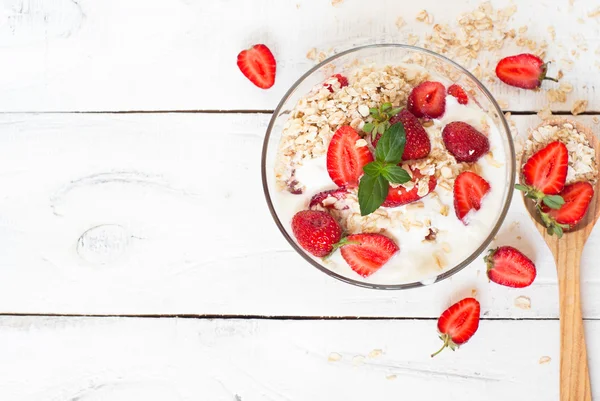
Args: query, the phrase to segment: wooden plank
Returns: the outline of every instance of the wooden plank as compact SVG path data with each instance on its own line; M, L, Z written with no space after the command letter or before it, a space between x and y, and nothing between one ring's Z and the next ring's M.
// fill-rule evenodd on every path
M224 8L223 2L154 0L106 1L78 0L53 0L33 2L26 0L3 0L0 22L0 57L3 61L0 77L0 111L25 111L190 110L273 109L290 85L316 63L305 56L312 47L327 54L365 44L390 42L407 43L410 35L424 36L433 26L416 21L415 17L421 9L429 10L436 23L454 23L461 13L474 10L478 4L474 2L439 2L432 0L413 2L381 0L365 8L364 2L347 0L334 7L329 1L230 0ZM579 99L589 99L589 110L600 111L600 99L596 94L598 66L599 20L587 16L598 4L592 0L578 0L572 5L553 2L520 2L510 28L528 27L527 36L539 43L548 41L548 59L556 61L550 68L554 74L559 67L565 72L564 80L575 86L566 103L552 104L554 110L569 110L572 102ZM260 41L270 46L278 59L277 83L269 92L252 87L237 69L235 59L240 50ZM511 110L538 110L547 104L545 92L521 91L494 83L490 88ZM501 52L502 56L523 52L524 48L508 47ZM395 22L401 15L407 24L399 31ZM493 0L494 6L503 7L511 4L506 0ZM555 28L556 42L551 40L550 25ZM500 56L489 56L492 67ZM482 54L480 60L483 65L488 57ZM547 82L548 89L557 86Z
M0 319L0 373L3 379L0 388L2 399L17 401L56 400L104 401L157 400L184 401L201 399L222 400L389 400L399 395L410 400L454 399L469 400L558 400L559 335L558 321L484 321L471 341L455 352L447 351L432 359L429 355L440 346L435 321L317 321L229 320L130 319L116 318L4 318ZM600 321L585 323L589 341L592 387L595 397L600 396ZM542 357L551 358L547 363L539 364Z
M557 275L552 257L530 220L520 200L516 199L496 243L516 245L536 261L539 274L533 286L518 291L488 283L482 259L452 278L424 289L396 292L356 288L326 276L299 257L281 236L267 209L260 180L260 152L269 115L231 114L6 114L0 115L0 189L0 241L3 245L0 260L0 311L10 313L114 314L209 314L303 316L385 316L436 317L450 302L477 290L481 299L484 316L517 318L558 317ZM582 291L585 318L600 318L600 287L595 268L600 232L595 229L583 254ZM521 131L537 123L537 117L514 117ZM531 309L515 308L515 299L521 295L531 298ZM586 123L593 124L590 116L579 118Z

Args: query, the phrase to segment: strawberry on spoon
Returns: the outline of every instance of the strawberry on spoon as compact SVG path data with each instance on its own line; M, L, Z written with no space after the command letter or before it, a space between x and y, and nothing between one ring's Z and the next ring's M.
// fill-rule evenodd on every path
M458 175L455 181L454 188L454 205L456 216L466 225L468 225L467 215L472 210L479 210L481 207L481 202L484 197L490 190L490 186L488 182L477 174L469 171L465 171Z
M367 164L373 161L373 157L369 149L366 145L357 147L357 142L361 139L357 132L350 126L342 126L337 130L332 138L327 151L327 169L330 177L336 185L340 187L353 188L358 186L359 179L363 173L363 167Z
M450 348L454 351L461 345L467 342L474 334L478 329L480 317L480 304L475 298L466 298L451 306L443 312L438 321L438 329L441 339L444 343L441 349L430 356L434 357L446 348Z
M363 277L368 277L383 266L395 253L399 251L399 248L393 240L383 235L374 233L363 233L351 235L345 238L346 244L341 247L341 254L344 259L354 271Z
M274 56L267 46L263 44L257 44L248 49L244 50L238 54L237 60L237 64L242 73L253 83L260 88L265 89L272 87L275 81L276 69L276 62Z
M550 234L556 234L560 239L564 230L568 230L572 228L582 220L586 213L594 194L593 186L588 182L578 182L564 187L560 194L565 203L558 209L552 209L546 205L542 205L539 211L542 220L547 227Z
M550 80L558 82L555 78L546 77L548 63L544 63L540 58L532 54L525 53L504 58L500 60L496 68L496 74L500 80L509 85L525 89L534 89L539 88L543 80Z
M521 288L529 286L534 280L536 276L536 268L533 262L526 256L518 250L509 246L504 246L490 250L488 255L484 257L487 267L487 275L490 280L498 284L514 288Z
M407 109L418 118L437 118L443 115L445 111L446 99L445 100L446 90L442 83L434 81L425 81L412 89L407 102Z

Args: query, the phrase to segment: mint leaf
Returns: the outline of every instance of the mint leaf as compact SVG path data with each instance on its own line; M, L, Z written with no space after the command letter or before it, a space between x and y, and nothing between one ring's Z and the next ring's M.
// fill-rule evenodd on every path
M374 161L369 163L363 167L363 170L365 174L369 175L374 177L380 175L384 167L383 163L382 163L378 161Z
M542 200L545 205L552 209L560 209L565 202L563 198L559 195L548 195L542 198Z
M406 139L405 131L403 126L400 122L393 125L385 131L377 144L375 155L376 160L379 161L392 164L396 164L401 161Z
M398 184L402 184L407 182L411 180L411 178L407 171L400 167L396 165L386 165L381 172L382 176L391 183Z
M389 183L383 176L379 175L375 176L367 175L363 175L359 184L358 198L361 214L363 217L377 210L382 204L387 196L389 188Z

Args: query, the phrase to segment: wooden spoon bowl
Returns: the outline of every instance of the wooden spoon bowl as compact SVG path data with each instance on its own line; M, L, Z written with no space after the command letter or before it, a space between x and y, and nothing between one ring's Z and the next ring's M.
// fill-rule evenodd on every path
M580 297L580 260L585 243L600 215L600 179L594 184L594 196L585 217L573 229L566 231L561 239L548 233L537 212L533 200L524 198L525 205L543 238L553 254L557 267L559 290L560 320L561 334L560 389L560 401L592 401L591 392ZM578 132L585 134L590 144L595 149L595 162L600 161L600 142L591 129L577 122L565 119L555 119L543 122L540 126L554 125L559 126L565 123L571 123ZM526 160L521 160L519 170Z

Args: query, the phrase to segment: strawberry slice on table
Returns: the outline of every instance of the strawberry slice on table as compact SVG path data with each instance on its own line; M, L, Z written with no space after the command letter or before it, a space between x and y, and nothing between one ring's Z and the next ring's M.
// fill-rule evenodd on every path
M237 60L237 64L242 73L253 83L259 88L266 89L272 87L275 81L276 71L276 62L274 56L267 46L263 44L257 44L248 49L244 50L238 54Z
M426 81L413 88L408 98L407 105L408 110L417 117L422 118L437 118L443 115L445 111L446 97L446 89L442 83L434 81Z
M514 288L521 288L529 286L534 280L536 276L536 268L533 262L525 255L515 248L508 246L502 246L498 248L490 250L488 255L484 257L487 267L487 275L490 280L498 284Z
M336 74L331 77L336 79L339 83L341 88L345 87L349 85L348 79L344 76L340 74ZM334 89L332 85L328 83L324 85L329 91L333 93Z
M373 161L373 157L369 149L366 145L357 147L357 141L362 140L357 132L350 126L342 126L334 134L327 150L327 168L329 175L335 184L340 187L353 188L358 186L359 179L363 173L363 166Z
M343 241L347 243L341 246L341 254L344 259L354 271L363 277L368 277L382 267L395 253L399 251L399 248L393 240L383 235L374 233L363 233L350 235Z
M588 182L576 182L576 183L565 186L559 195L563 198L564 204L558 209L552 209L545 205L542 205L540 213L542 220L548 228L550 234L556 234L560 238L564 230L568 230L572 228L581 221L587 212L589 206L594 195L594 190L592 185Z
M442 132L442 138L447 149L456 159L459 162L475 162L481 157L488 152L490 147L488 138L468 123L458 121L449 123L445 126Z
M411 112L406 109L404 109L390 119L390 125L393 125L399 122L401 122L404 128L406 137L406 141L402 158L404 160L411 160L420 159L428 156L431 150L431 143L428 134L419 121ZM376 142L374 142L374 146L376 146Z
M295 214L291 224L294 235L302 248L313 255L319 257L324 257L331 253L335 246L341 240L342 231L339 225L332 216L323 211L308 210L304 210Z
M450 348L454 351L462 344L466 343L475 333L479 327L480 313L480 304L475 298L466 298L453 305L443 312L438 321L438 329L440 338L444 343L441 349L430 356L434 357L446 348Z
M346 198L348 191L344 188L338 188L331 190L323 191L316 194L311 198L309 205L309 209L311 209L317 205L319 205L324 208L333 208L335 204L331 203L323 203L328 198L333 198L337 200L342 200ZM348 209L348 206L345 206L344 209Z
M526 192L526 196L537 200L541 200L547 195L554 195L559 194L565 184L568 168L568 151L565 145L559 141L554 141L531 156L524 165L522 171L522 175L525 185L518 185L517 189L522 190Z
M447 90L448 94L456 98L459 104L463 104L464 105L468 104L468 96L467 94L461 86L457 84L453 84Z
M469 171L465 171L458 175L454 184L454 205L456 216L466 225L468 225L467 214L472 210L479 210L481 207L481 202L484 197L490 190L490 186L488 182L477 174Z
M412 189L408 190L402 186L395 187L395 188L390 185L387 197L381 206L388 207L396 207L411 203L419 200L426 196L436 188L437 182L435 176L429 176L428 191L424 196L419 196L418 191L418 187L415 185ZM418 169L411 169L413 176L413 182L415 182L423 176Z
M525 53L504 58L499 61L496 68L496 75L500 80L509 85L525 89L532 89L539 88L543 80L550 80L558 82L555 78L546 77L548 63L544 63L542 59L532 54Z

